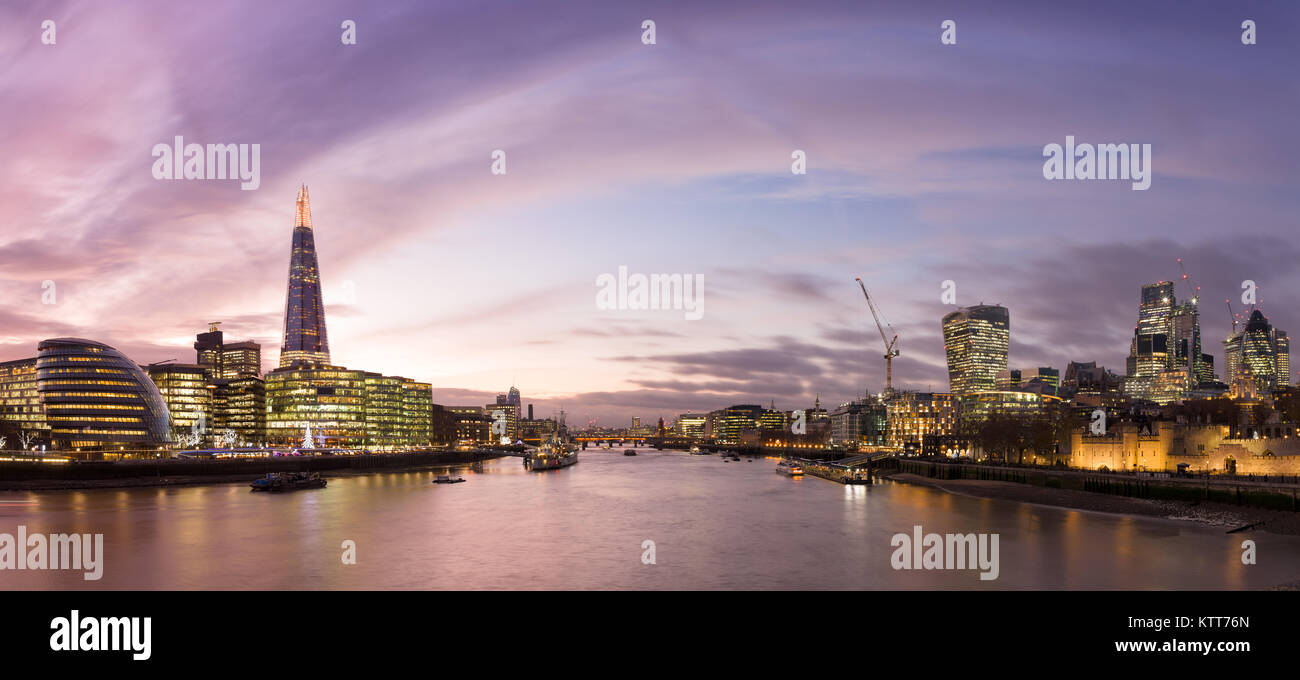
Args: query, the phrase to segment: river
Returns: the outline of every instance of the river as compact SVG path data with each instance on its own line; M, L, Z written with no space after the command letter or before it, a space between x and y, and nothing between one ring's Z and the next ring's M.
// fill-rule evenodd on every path
M0 589L1229 589L1266 587L1300 578L1300 538L1263 533L1233 534L1188 522L1093 513L958 496L931 488L887 481L871 487L845 486L811 477L793 479L774 473L774 458L724 463L720 457L642 450L636 457L591 449L571 468L537 473L525 470L517 457L488 461L480 471L457 470L467 483L435 486L433 470L332 477L327 488L282 494L251 494L246 484L51 492L0 492L0 533L88 533L104 534L103 579L84 581L81 571L0 571ZM891 537L917 525L926 532L999 534L999 576L986 582L973 570L896 570L891 567ZM1242 565L1242 540L1256 541L1257 565ZM355 564L343 564L344 541L355 542Z

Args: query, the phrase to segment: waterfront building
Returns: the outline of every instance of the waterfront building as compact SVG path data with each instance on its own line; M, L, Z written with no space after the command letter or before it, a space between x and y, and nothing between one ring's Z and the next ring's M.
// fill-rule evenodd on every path
M307 186L303 185L298 192L292 242L285 316L284 332L279 365L283 368L301 362L329 365L330 357L326 327L325 311L321 289L321 278L315 246Z
M731 406L722 410L716 422L713 439L722 444L739 444L741 440L741 434L745 432L756 432L761 429L761 420L764 409L760 406L755 404L740 404Z
M213 416L215 434L219 442L223 441L228 431L234 434L235 445L259 445L266 441L266 391L264 379L256 376L247 375L232 379L215 381Z
M53 446L58 449L108 450L162 446L172 441L170 419L166 405L157 387L142 368L115 349L102 343L78 338L58 338L39 342L36 364L38 393L44 408Z
M207 368L197 364L154 364L147 367L148 375L156 386L170 414L172 436L177 441L184 441L182 437L196 435L198 440L186 442L188 447L203 448L214 440L214 397L215 385L209 381Z
M887 445L916 455L954 455L958 449L958 413L953 393L915 392L895 392L885 403L887 411Z
M829 430L828 443L832 446L854 449L865 446L883 446L887 444L888 418L886 406L877 399L865 398L844 403L829 413Z
M362 447L367 437L366 410L366 372L337 366L318 364L302 364L271 370L265 376L266 404L266 429L268 442L274 445L298 445L308 425L313 435L323 438L326 447Z
M685 437L696 438L702 438L704 435L705 426L707 418L706 414L689 413L680 414L677 419L674 428L677 433Z
M369 449L392 449L403 445L404 397L400 378L381 375L377 373L367 372L365 376L365 415L366 437L365 445Z
M444 409L455 417L455 443L462 444L478 444L495 443L490 432L491 419L482 407L474 406L448 406Z
M20 436L26 434L38 440L48 440L49 428L40 399L37 382L36 357L0 363L0 424L8 439L2 449L15 449L21 447Z
M402 441L406 446L424 447L430 445L432 438L432 387L430 383L420 382L405 378L399 378L402 392Z
M1019 390L994 390L966 394L957 399L957 408L960 420L967 423L984 421L995 415L1018 416L1026 417L1044 414L1049 406L1061 403L1061 399L1055 396Z
M508 438L508 443L512 443L518 440L519 431L518 426L518 411L517 406L507 403L504 395L498 395L497 403L489 404L484 407L490 424L504 419L505 431L504 435L493 432L494 438L494 443L501 443L501 437Z
M943 316L942 325L951 392L955 395L995 389L997 373L1007 368L1009 340L1009 312L1005 307L994 305L980 305L960 309Z

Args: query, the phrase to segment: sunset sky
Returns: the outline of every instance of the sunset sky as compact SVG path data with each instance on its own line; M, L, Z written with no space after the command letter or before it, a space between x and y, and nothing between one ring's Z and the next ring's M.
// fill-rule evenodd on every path
M31 357L40 339L70 335L107 342L139 361L194 361L194 335L219 320L230 339L262 342L266 368L278 362L296 187L309 185L334 363L430 381L438 404L484 404L514 383L542 417L563 406L574 420L610 424L770 400L785 409L836 403L883 386L882 347L853 277L862 276L901 337L894 382L901 387L948 389L940 330L942 280L956 281L958 304L999 303L1011 309L1011 367L1054 366L1091 359L1122 373L1142 283L1179 278L1178 256L1202 290L1202 328L1217 368L1242 279L1260 283L1263 310L1281 329L1300 334L1297 215L1300 4L1290 3L461 2L5 3L0 18L0 360ZM1042 148L1068 135L1087 143L1151 143L1154 177L1148 191L1132 191L1128 181L1046 181ZM261 144L261 187L245 192L233 181L157 181L150 149L179 135L188 142ZM598 310L595 280L622 265L632 272L704 275L704 319L688 322L681 311ZM940 22L956 20L958 45L940 45ZM1243 19L1258 23L1259 45L1241 44ZM508 153L507 175L489 173L494 148ZM794 149L807 151L808 174L790 174ZM357 45L340 43L344 19L357 22ZM642 45L642 20L656 21L657 45ZM44 19L57 22L57 44L40 43ZM44 280L56 282L57 303L41 304Z

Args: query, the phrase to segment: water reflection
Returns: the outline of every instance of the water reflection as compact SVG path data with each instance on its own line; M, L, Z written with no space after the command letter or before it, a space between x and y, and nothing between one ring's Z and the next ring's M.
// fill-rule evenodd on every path
M14 533L20 523L32 531L105 533L105 578L86 583L80 573L0 571L0 588L222 589L425 588L854 588L1258 588L1300 578L1300 540L1266 534L1231 535L1187 523L1080 512L952 495L924 487L888 482L870 486L844 486L811 477L796 480L774 473L774 460L724 464L719 457L648 451L626 458L619 452L586 452L576 467L539 473L525 470L516 457L487 462L479 472L464 466L452 471L469 481L451 486L430 483L443 469L331 478L328 488L284 494L250 494L246 484L41 493L0 493L0 501L39 500L36 505L0 505L0 532ZM891 537L917 525L927 533L999 533L1001 574L995 582L980 581L975 571L896 571L890 567ZM1250 537L1268 557L1252 567L1240 564L1240 542ZM343 540L357 542L357 565L342 564ZM642 541L655 540L657 564L641 564Z

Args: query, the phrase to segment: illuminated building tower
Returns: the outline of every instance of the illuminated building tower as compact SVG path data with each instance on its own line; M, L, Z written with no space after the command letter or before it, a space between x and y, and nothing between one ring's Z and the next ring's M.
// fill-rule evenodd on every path
M282 342L279 367L287 367L299 362L329 364L330 359L326 327L325 310L322 299L319 268L315 246L307 187L303 185L298 193L289 272L283 344Z
M1233 382L1243 373L1249 372L1261 392L1290 385L1289 372L1289 338L1285 332L1272 327L1267 318L1258 310L1254 310L1249 318L1244 329L1224 341L1225 363L1225 380Z
M1174 297L1174 284L1167 280L1142 286L1139 315L1126 364L1125 393L1132 397L1151 400L1164 405L1188 397L1193 387L1215 382L1212 356L1203 354L1196 298L1179 303Z
M515 406L518 412L521 405L521 397L519 389L512 385L508 392L506 403Z
M994 305L979 305L959 309L943 317L942 324L950 382L950 390L955 395L995 389L998 373L1007 368L1009 339L1009 312L1005 307Z

